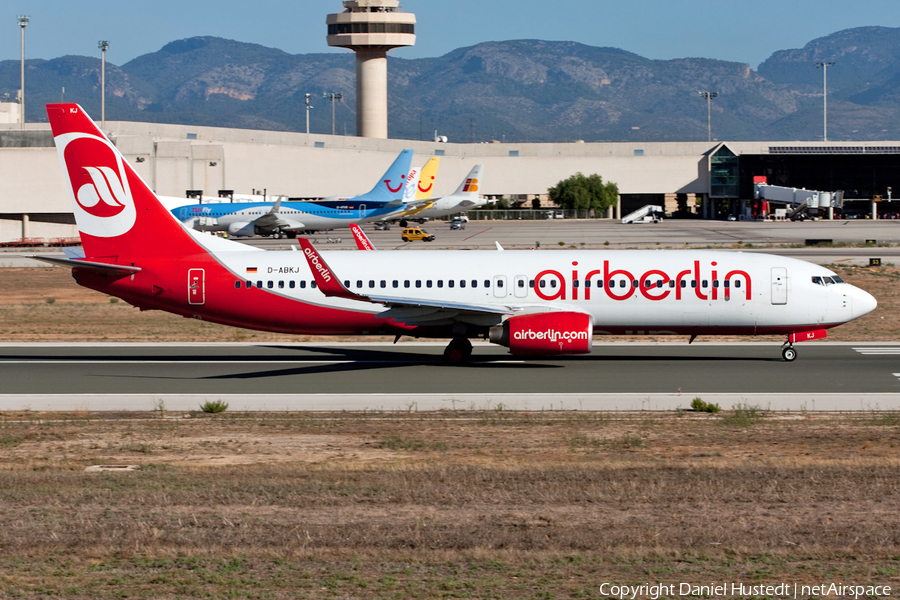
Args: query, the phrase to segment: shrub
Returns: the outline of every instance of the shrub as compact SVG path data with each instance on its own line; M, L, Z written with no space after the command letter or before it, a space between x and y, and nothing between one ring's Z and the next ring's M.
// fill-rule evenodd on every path
M695 411L699 412L716 413L720 412L721 409L719 405L714 403L708 403L704 401L699 397L695 397L691 403L691 408Z
M211 413L213 414L225 412L228 408L228 403L220 400L216 400L214 401L207 401L201 405L201 410L205 413Z

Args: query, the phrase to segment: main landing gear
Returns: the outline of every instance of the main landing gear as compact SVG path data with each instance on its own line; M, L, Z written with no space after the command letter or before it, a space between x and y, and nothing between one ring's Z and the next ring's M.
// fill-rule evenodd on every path
M788 341L782 347L782 355L784 360L788 362L794 361L797 357L797 351L793 348L792 343Z
M466 363L471 356L473 347L468 338L453 338L445 349L443 355L446 362L452 365L458 365Z

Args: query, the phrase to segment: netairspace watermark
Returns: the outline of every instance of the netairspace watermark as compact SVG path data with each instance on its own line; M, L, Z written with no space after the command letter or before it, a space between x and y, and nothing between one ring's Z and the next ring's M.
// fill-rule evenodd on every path
M795 583L761 584L727 583L692 584L688 583L625 585L603 582L598 590L601 596L614 598L634 600L638 598L648 598L652 600L675 597L744 597L805 598L822 596L859 599L860 598L891 597L892 587L883 585L865 585L838 583L803 584Z

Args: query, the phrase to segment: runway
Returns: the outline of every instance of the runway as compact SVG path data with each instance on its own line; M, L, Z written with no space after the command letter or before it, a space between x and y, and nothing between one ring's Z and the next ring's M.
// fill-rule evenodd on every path
M778 343L692 344L673 342L656 344L626 343L596 344L591 355L521 360L497 346L477 345L470 365L458 367L444 365L441 355L444 345L411 343L391 344L210 344L48 344L0 346L0 410L192 410L207 400L225 399L233 410L420 410L459 409L520 410L671 410L688 407L695 396L729 409L738 403L776 410L900 410L900 343L813 343L796 345L800 357L792 363L782 361Z

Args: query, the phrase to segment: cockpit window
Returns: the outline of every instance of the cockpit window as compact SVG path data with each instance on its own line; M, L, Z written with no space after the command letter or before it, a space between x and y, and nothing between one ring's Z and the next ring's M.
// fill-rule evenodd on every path
M833 276L811 276L812 283L818 285L827 286L839 283L845 283L839 276L835 275Z

